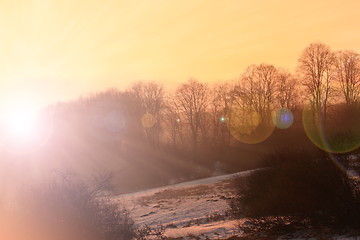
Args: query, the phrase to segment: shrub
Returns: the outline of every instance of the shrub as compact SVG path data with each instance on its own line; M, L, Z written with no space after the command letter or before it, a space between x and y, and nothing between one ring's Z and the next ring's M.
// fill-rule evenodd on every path
M301 216L311 219L312 224L341 224L352 225L356 223L356 219L360 216L359 212L359 201L356 193L354 192L353 183L343 171L331 160L322 152L289 151L287 150L265 157L268 168L253 172L239 188L238 197L232 201L231 206L235 215L244 214L248 216L255 217L278 215L283 215Z
M34 190L31 198L33 205L31 206L33 218L44 223L43 229L52 229L52 234L58 236L62 235L64 237L58 239L95 240L128 240L136 237L134 222L125 208L121 208L119 203L103 195L108 182L108 178L103 179L95 182L86 184L72 175L66 174L57 177L53 182L46 187L38 188Z

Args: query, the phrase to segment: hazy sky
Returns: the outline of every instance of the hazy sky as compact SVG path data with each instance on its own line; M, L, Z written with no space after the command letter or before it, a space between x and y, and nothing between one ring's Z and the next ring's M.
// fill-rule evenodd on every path
M350 49L360 52L360 1L302 0L297 1L263 0L180 0L110 0L0 0L0 96L22 94L35 96L45 101L63 100L113 87L122 88L137 80L156 80L173 87L191 77L210 82L237 78L249 64L270 63L293 71L300 53L311 42L320 41L330 45L333 50Z

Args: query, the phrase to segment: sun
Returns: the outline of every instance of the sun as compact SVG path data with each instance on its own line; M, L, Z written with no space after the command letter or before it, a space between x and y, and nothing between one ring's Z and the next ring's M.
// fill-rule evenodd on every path
M42 128L39 117L41 108L40 107L36 97L31 95L22 93L20 94L14 94L13 94L2 97L0 104L0 119L1 145L4 147L13 151L17 151L27 146L32 146L38 139L41 133L41 128Z
M4 119L3 125L4 129L7 133L13 137L20 138L28 138L35 134L36 134L37 123L38 111L35 106L28 102L19 102L13 104L3 113Z

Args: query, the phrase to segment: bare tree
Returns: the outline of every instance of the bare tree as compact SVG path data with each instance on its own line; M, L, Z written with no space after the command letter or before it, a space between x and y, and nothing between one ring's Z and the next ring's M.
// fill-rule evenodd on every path
M326 114L331 93L332 87L332 81L334 77L333 71L334 61L334 55L328 46L321 43L312 43L305 49L299 59L299 64L298 68L302 77L303 83L307 90L310 95L310 101L313 109L322 114L324 121L326 120Z
M337 79L340 84L340 89L345 101L347 108L349 108L355 104L356 104L360 93L360 54L350 51L340 51L336 53L336 59L335 63L336 69L336 75Z
M268 118L274 102L276 95L276 82L278 73L276 68L273 65L261 64L259 65L252 65L248 67L242 77L240 82L235 88L235 94L242 101L245 106L250 107L260 114L263 119Z
M132 85L129 91L138 101L139 107L138 111L140 112L139 117L141 122L147 138L150 143L158 145L160 137L161 131L161 123L164 107L165 109L165 95L164 91L163 86L155 82L137 82Z
M232 99L232 86L228 83L224 83L222 84L218 84L214 86L212 90L212 94L210 106L211 115L212 137L212 142L218 146L225 144L229 144L230 138L230 134L227 128L228 117L227 117Z
M182 123L183 124L187 123L189 127L191 139L194 151L198 150L197 149L201 128L205 127L204 124L204 119L206 111L208 104L210 91L207 85L199 82L199 81L194 79L190 79L187 83L180 85L175 94L175 100L181 115L184 119L181 119Z
M183 142L183 138L182 123L180 117L180 111L178 105L174 99L170 98L167 102L165 112L166 132L167 132L173 147L179 146L184 143Z
M299 96L298 81L292 74L285 71L279 71L277 76L276 89L276 100L277 104L280 108L284 108L291 109L295 107L298 102L297 103Z

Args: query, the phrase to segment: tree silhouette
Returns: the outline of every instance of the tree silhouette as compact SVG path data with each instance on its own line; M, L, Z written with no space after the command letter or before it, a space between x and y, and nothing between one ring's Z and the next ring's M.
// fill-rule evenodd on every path
M278 105L278 107L283 108L291 109L295 107L299 104L299 95L298 80L291 73L284 71L279 71L278 73L276 85L276 105Z
M242 105L247 108L249 107L259 114L264 120L269 118L272 110L274 106L274 102L276 95L276 82L278 73L276 68L272 65L264 64L258 65L252 65L247 68L241 78L234 91L234 95L238 100L242 101Z
M181 115L181 121L186 121L186 123L189 127L193 149L196 152L198 145L201 128L205 127L204 125L206 109L207 109L210 93L208 86L194 79L190 79L187 83L184 83L180 85L175 94L175 100Z
M334 72L333 73L334 59L335 61L334 55L328 46L321 43L312 43L305 49L299 59L299 64L298 68L300 72L304 86L306 87L308 92L310 95L310 102L312 107L317 113L322 114L324 121L326 120L326 116L328 105L329 100L333 86Z
M133 84L129 90L129 94L133 96L137 101L138 108L139 114L139 120L140 120L145 133L146 137L151 144L159 145L160 138L161 132L161 122L163 117L163 113L165 106L165 93L162 85L158 83L154 82L138 82Z
M340 51L336 53L335 67L336 65L336 77L340 84L340 89L343 96L345 100L346 106L349 108L353 106L357 103L360 92L360 55L352 51Z

